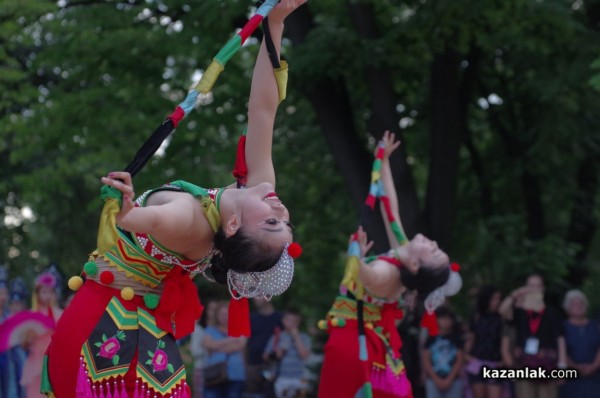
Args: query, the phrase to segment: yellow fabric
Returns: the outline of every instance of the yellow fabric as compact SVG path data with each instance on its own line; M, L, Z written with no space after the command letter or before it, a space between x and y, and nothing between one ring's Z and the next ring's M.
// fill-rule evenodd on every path
M343 285L355 295L357 299L362 299L364 292L364 287L359 277L360 264L360 260L354 256L350 256L347 261L345 268L344 276L341 284Z
M97 244L98 252L102 255L115 246L119 238L116 226L116 216L120 210L119 200L113 198L106 199L101 215L98 232Z
M205 94L210 92L220 73L224 70L224 66L214 59L209 66L205 71L202 76L195 88L198 92Z
M286 61L282 60L280 62L281 67L277 69L274 69L275 76L278 88L279 94L279 100L280 104L284 99L285 101L287 91L288 71L288 65Z
M379 180L381 176L379 171L375 170L371 172L371 181L373 181L375 182Z
M204 212L210 224L212 229L215 234L219 230L220 226L220 215L218 210L215 204L212 199L208 196L202 198L201 203Z

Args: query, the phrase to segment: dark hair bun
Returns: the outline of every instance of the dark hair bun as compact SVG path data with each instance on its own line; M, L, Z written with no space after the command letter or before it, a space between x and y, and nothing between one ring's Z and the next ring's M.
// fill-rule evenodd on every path
M227 274L228 270L223 263L221 256L218 254L212 258L210 270L215 281L221 284L227 284Z

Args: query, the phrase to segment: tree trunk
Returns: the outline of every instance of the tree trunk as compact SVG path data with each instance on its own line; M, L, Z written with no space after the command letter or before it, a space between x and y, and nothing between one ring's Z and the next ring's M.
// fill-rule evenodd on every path
M458 172L458 155L461 138L461 127L465 126L466 122L462 120L460 100L460 78L459 73L460 57L453 51L447 49L444 53L436 55L433 62L431 71L430 94L431 98L430 163L425 212L428 236L437 241L440 247L447 251L451 251L455 209Z

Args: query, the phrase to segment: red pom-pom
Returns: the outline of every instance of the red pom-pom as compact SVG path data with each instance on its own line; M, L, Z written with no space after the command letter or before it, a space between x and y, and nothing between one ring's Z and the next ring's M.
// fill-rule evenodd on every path
M114 276L112 272L110 271L103 271L100 275L100 280L103 284L107 285L111 284L114 280Z
M295 259L299 257L302 253L302 248L299 243L294 242L290 244L288 248L288 253L291 257Z
M452 263L450 266L451 270L455 272L459 272L460 270L460 265L457 263Z

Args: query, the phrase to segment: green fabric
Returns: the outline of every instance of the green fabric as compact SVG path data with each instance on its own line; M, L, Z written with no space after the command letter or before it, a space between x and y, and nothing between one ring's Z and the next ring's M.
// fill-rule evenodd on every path
M379 159L375 159L373 166L373 171L380 171L381 169L381 160Z
M103 185L101 189L101 201L105 201L110 198L113 198L118 200L120 205L122 194L120 191L113 187L107 185Z
M177 186L186 192L187 192L191 194L195 197L203 197L208 195L208 191L207 190L203 188L188 182L181 180L176 180L178 181L170 182L169 185Z
M403 233L398 223L396 222L392 222L391 224L391 228L396 238L401 245L405 244L408 241L406 237Z
M229 60L241 47L241 37L237 34L231 39L230 39L214 58L224 66Z
M42 394L53 393L53 390L49 379L48 372L48 357L49 356L45 355L43 360L41 380L40 391Z

